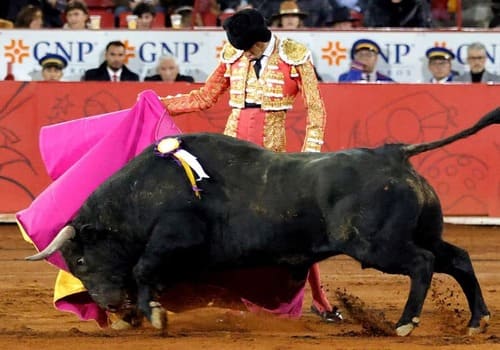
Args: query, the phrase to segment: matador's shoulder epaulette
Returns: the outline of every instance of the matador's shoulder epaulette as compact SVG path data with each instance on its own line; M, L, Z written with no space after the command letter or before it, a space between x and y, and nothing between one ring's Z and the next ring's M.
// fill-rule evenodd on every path
M242 56L242 55L244 51L243 50L239 50L234 47L229 43L226 43L223 48L221 52L220 58L223 63L233 63Z
M280 56L287 64L294 65L298 65L302 64L311 59L311 53L309 49L304 45L291 39L285 39L280 41L279 45L278 50Z

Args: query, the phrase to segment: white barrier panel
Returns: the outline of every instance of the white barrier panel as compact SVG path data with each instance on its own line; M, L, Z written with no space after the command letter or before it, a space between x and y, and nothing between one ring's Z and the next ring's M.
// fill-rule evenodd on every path
M113 40L119 40L125 43L127 50L127 64L129 68L139 74L142 80L145 76L155 74L155 67L161 55L173 55L177 57L183 74L192 75L197 82L203 82L217 64L218 54L225 40L225 34L221 29L181 31L176 30L130 31L122 30L100 31L53 30L0 30L0 46L2 50L0 57L0 78L5 77L7 61L13 62L13 70L16 80L40 80L40 68L37 61L47 53L56 53L68 58L69 64L64 73L64 80L79 81L85 70L96 67L103 61L106 44ZM338 32L322 31L275 31L282 38L289 37L305 44L311 49L318 72L325 82L335 82L340 74L349 69L350 59L350 48L353 42L361 38L368 38L378 43L382 50L378 65L379 70L399 82L427 82L430 78L425 57L425 51L432 46L445 46L453 51L457 56L453 63L453 69L461 73L465 70L466 48L469 43L477 41L482 42L487 48L487 69L498 74L500 70L498 66L500 35L496 32L445 31L441 32L419 31L366 31Z

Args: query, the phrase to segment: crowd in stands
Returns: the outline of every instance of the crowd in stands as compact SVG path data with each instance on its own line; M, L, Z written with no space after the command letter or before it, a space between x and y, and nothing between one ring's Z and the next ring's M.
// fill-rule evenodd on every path
M460 17L464 26L484 28L500 26L500 0L457 1L453 0L217 0L86 0L13 0L0 2L0 28L20 28L39 29L43 28L86 29L125 28L143 30L166 27L189 28L196 26L220 26L223 21L243 8L256 8L265 16L270 27L290 30L308 28L325 28L355 30L360 27L384 27L419 28L452 27L456 25L454 16L457 12L457 3L462 5ZM466 76L459 76L450 68L455 55L447 49L431 48L426 53L431 81L438 83L454 81L471 82L499 82L500 77L485 71L486 53L485 46L477 42L469 45L467 55L467 63L470 69ZM355 42L351 48L351 69L338 77L340 82L369 81L394 81L376 70L380 47L371 39L362 39ZM125 45L118 41L112 41L106 47L105 60L98 68L86 71L81 80L122 81L138 81L140 77L125 66ZM159 58L156 75L146 77L145 81L194 81L192 77L181 75L175 57L168 56ZM49 54L39 60L43 80L60 80L67 63L64 57L54 54Z
M145 27L172 27L171 14L181 15L183 27L204 26L220 26L224 19L241 9L251 7L258 9L268 20L270 26L282 26L281 22L289 20L282 16L279 20L276 16L292 5L284 5L282 0L85 0L5 0L0 2L0 23L3 28L11 27L36 29L41 27L52 28L74 28L73 23L78 22L77 26L81 26L82 18L86 19L86 27L90 26L90 15L101 15L101 28L114 28L127 27L126 16L133 14L141 18L146 15L148 23ZM297 13L300 19L295 27L317 28L332 27L341 19L343 23L352 23L346 28L357 27L417 27L428 28L456 26L457 5L461 5L461 24L465 27L497 27L500 23L500 0L322 0L297 0L292 2L300 9Z

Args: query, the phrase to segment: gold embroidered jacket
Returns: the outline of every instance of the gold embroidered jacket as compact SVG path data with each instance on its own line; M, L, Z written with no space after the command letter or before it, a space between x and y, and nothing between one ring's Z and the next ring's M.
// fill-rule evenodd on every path
M239 113L245 106L245 102L259 104L266 113L263 144L266 148L276 151L285 151L285 123L286 111L292 108L294 100L300 90L302 94L307 111L307 123L303 151L320 151L323 142L325 119L325 109L319 92L317 80L311 60L310 51L303 45L290 39L280 40L276 38L275 47L258 79L250 62L241 51L227 43L223 48L219 65L209 77L203 87L186 94L161 98L162 102L171 115L207 109L214 105L221 94L229 88L229 105L234 108L228 119L224 133L231 136L236 136Z

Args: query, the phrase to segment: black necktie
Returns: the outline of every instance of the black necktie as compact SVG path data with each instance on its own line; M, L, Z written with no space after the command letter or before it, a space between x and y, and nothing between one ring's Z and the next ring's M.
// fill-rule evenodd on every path
M254 60L254 70L257 78L259 78L260 74L260 71L262 67L261 62L261 61L264 56L263 55L259 58Z

